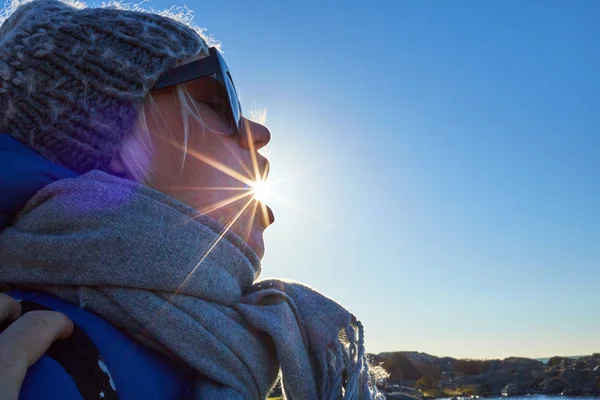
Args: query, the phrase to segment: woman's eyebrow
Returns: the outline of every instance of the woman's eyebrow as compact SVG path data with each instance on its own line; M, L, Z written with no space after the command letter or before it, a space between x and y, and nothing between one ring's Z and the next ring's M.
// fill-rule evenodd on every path
M193 91L198 94L205 94L208 92L217 94L218 90L218 86L220 85L216 77L212 76L207 76L209 77L204 77L196 79L187 83L188 89Z

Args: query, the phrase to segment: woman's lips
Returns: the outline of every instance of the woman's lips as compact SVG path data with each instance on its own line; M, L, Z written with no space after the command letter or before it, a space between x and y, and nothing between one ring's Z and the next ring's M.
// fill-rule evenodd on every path
M257 199L253 199L257 202L257 206L258 207L254 208L255 217L254 219L255 223L259 223L263 228L267 228L269 226L274 223L275 219L274 213L270 207L263 202Z
M265 206L268 214L269 225L274 223L275 218L272 210L269 206Z

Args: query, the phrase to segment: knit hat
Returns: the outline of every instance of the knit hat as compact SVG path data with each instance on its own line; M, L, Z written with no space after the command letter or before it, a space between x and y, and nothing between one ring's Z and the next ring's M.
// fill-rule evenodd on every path
M156 14L112 8L84 8L57 0L33 0L18 7L0 27L0 132L8 133L49 159L82 174L97 169L108 172L108 167L124 138L132 132L141 106L149 91L161 74L181 61L201 53L208 55L208 45L195 28L170 18Z

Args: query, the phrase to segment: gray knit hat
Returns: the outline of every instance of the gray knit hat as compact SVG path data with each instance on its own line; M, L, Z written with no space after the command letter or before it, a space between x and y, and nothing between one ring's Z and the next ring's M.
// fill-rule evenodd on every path
M124 138L132 132L140 106L159 76L177 63L200 53L208 54L208 45L195 29L181 22L156 14L112 8L79 8L58 0L34 0L18 7L0 27L0 133L8 133L51 160L82 173L95 169L106 171Z

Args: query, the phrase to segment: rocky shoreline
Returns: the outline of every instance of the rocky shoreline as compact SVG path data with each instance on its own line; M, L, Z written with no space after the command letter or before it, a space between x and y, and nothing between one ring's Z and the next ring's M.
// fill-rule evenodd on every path
M445 357L436 357L425 353L413 352L389 352L369 356L376 364L380 364L389 372L389 377L380 381L378 385L389 400L419 400L436 398L517 396L537 394L575 396L600 396L600 353L578 358L553 357L546 363L532 359L512 357L501 360L468 360Z

